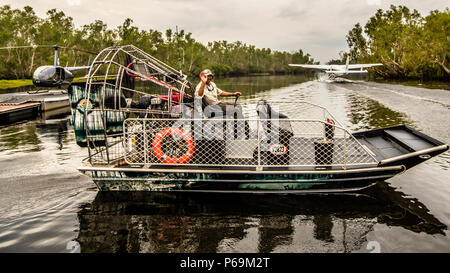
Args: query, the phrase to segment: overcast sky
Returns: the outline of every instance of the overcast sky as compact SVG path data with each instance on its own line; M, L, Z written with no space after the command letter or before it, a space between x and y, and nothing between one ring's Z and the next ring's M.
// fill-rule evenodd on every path
M333 58L338 58L339 51L348 51L345 36L352 27L359 21L363 26L378 9L388 9L391 4L398 5L404 5L412 9L416 9L423 15L428 15L430 11L437 9L442 11L449 6L449 0L327 0L224 0L218 1L206 0L66 0L0 0L0 5L8 4L13 8L22 8L27 5L32 6L39 17L44 17L47 10L54 8L61 10L67 15L73 17L76 28L99 19L108 24L108 28L114 28L122 24L127 17L134 19L134 25L142 29L154 29L164 33L166 29L177 27L193 34L193 38L205 44L210 41L225 40L231 42L239 40L247 44L252 44L259 48L269 48L276 50L292 52L301 49L310 54L317 60L324 63Z

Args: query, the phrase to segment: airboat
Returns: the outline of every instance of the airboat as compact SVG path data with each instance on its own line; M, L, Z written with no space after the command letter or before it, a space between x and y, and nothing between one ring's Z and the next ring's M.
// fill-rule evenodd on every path
M95 58L86 77L86 83L70 85L69 92L72 107L72 118L77 144L87 147L88 155L79 171L91 176L100 191L160 191L262 193L291 193L356 191L392 177L447 150L448 145L404 125L388 128L351 133L325 108L307 101L289 102L280 102L261 100L247 100L231 106L223 113L218 109L206 104L201 98L195 98L193 86L184 74L134 46L133 45L104 48Z

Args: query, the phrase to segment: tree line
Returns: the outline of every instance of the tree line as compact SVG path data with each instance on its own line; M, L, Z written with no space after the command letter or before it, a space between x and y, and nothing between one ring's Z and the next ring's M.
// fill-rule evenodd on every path
M205 68L210 68L216 75L234 75L268 73L292 73L296 70L286 64L293 63L318 63L308 54L300 50L293 52L278 51L267 48L260 49L242 42L213 41L205 45L197 41L192 37L192 33L186 33L183 29L175 31L169 28L163 33L154 29L143 30L133 25L133 20L129 18L125 20L123 24L113 29L108 28L107 24L100 20L96 20L91 23L78 28L74 26L73 18L53 8L46 13L47 18L41 18L36 15L32 7L27 6L22 9L11 9L10 5L5 5L0 8L0 47L5 47L29 45L57 45L98 52L106 47L132 44L173 67L177 69L181 68L184 73L190 75L196 75ZM53 64L53 50L49 48L35 47L37 48L0 50L0 79L18 79L31 78L33 71L39 66ZM86 65L89 58L88 54L72 49L65 49L60 51L60 65L65 66Z
M350 52L341 54L341 60L332 60L333 63L344 62L348 54L351 62L360 63L383 63L382 67L373 68L377 77L388 78L410 78L450 80L450 11L447 7L443 12L437 10L431 11L429 15L424 17L416 10L411 10L404 6L397 6L391 5L389 10L384 11L380 9L368 21L363 27L359 22L349 31L346 37Z

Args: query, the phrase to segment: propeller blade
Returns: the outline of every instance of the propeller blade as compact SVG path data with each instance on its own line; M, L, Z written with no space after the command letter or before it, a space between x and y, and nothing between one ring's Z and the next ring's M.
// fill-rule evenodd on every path
M27 46L14 46L4 47L0 47L0 51L2 49L13 49L26 48L30 48L47 47L52 47L54 46L46 45L29 45Z
M73 47L67 47L61 46L63 47L59 47L65 49L73 50L86 53L95 55L99 54L97 52L87 51L89 50L80 49Z

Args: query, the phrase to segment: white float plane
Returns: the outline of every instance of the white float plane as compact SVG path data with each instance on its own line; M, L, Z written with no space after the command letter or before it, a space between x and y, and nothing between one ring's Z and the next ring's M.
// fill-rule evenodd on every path
M330 80L334 80L337 76L341 77L346 75L349 74L355 74L368 73L368 71L367 70L363 70L363 68L367 68L375 66L380 66L384 65L380 63L370 64L349 64L349 58L347 55L346 64L344 65L319 65L297 64L289 64L289 66L301 67L306 68L317 69L324 70L327 74Z

